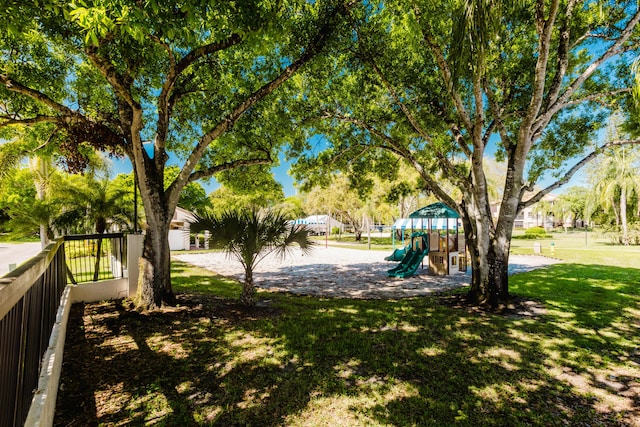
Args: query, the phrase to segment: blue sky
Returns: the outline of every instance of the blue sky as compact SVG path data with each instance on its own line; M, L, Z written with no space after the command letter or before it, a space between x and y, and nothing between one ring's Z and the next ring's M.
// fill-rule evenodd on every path
M285 195L285 197L293 196L297 193L294 184L294 180L288 173L290 166L290 162L285 161L284 154L280 154L280 165L272 168L275 179L282 184ZM132 169L130 160L126 157L119 159L112 159L113 167L113 176L122 173L130 173ZM554 192L559 194L563 192L568 188L572 186L587 186L584 168L576 174L569 183ZM218 188L220 185L212 178L208 183L200 182L207 192L210 193ZM556 181L550 177L543 178L538 185L542 189Z

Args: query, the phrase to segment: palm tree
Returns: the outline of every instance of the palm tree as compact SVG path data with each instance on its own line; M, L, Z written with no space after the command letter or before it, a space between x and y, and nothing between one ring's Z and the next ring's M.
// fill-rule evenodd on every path
M29 159L29 167L33 174L33 183L35 187L37 201L34 206L39 209L39 225L42 249L53 237L52 223L55 222L56 209L51 200L50 180L57 171L53 160L61 155L56 147L57 142L53 135L43 136L49 133L46 128L25 130L12 140L3 142L0 146L0 186L2 181L19 170L24 159ZM94 172L98 170L106 170L107 166L103 157L96 150L84 151L75 167L69 167L75 171L86 170ZM26 210L23 214L17 213L12 216L17 220L13 223L18 226L20 232L25 231L35 219Z
M11 231L11 235L15 237L32 236L35 230L40 229L41 243L43 235L47 242L55 238L58 230L57 225L57 220L60 215L60 211L58 203L50 197L43 200L35 199L25 201L25 204L15 205L8 208L7 213L10 218L8 222L8 227Z
M628 201L632 199L633 195L640 196L640 179L638 179L638 166L640 162L640 152L633 148L625 147L618 147L607 152L602 159L590 168L590 179L593 185L588 202L588 210L590 215L599 206L606 210L613 209L617 228L621 229L620 242L625 245L629 245L629 236L627 214Z
M201 216L197 216L191 224L190 230L194 233L200 233L206 231L210 232L210 242L214 245L221 247L242 264L245 272L245 278L240 300L244 305L251 306L255 305L255 288L253 274L255 267L268 255L272 253L282 258L291 253L293 245L296 244L306 254L312 249L313 243L309 238L309 229L292 224L284 214L272 211L260 212L256 209L242 211L226 211L219 215L205 214Z
M129 191L124 189L114 186L108 178L97 179L93 176L89 175L79 178L64 190L66 205L72 207L65 212L65 216L71 218L80 218L83 223L81 225L84 231L92 231L100 235L105 233L111 224L128 225L130 216L126 209L130 208L124 201ZM98 237L94 273L94 281L98 280L102 246L102 238Z

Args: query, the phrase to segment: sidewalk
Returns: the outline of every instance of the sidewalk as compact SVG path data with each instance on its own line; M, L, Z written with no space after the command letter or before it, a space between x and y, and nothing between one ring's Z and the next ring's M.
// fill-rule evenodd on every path
M0 243L0 278L9 272L9 266L14 263L17 266L27 261L38 254L41 250L41 242L29 242L27 243Z

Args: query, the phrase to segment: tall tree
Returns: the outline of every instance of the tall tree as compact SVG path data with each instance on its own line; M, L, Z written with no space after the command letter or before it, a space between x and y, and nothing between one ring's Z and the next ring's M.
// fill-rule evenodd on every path
M567 188L565 192L556 198L551 207L551 211L556 219L562 222L562 225L566 233L568 229L571 222L575 228L576 222L580 218L585 219L585 212L587 200L589 196L588 188L575 186Z
M497 306L507 302L509 251L514 221L518 213L564 183L603 148L588 150L615 104L630 93L629 67L638 50L640 12L636 2L581 1L567 0L512 2L478 0L462 1L392 0L364 15L354 11L351 15L355 37L349 49L333 60L334 67L304 82L306 106L299 111L311 123L310 134L326 134L330 143L326 152L313 154L309 145L294 146L291 155L302 155L297 176L304 179L313 168L328 170L343 169L356 176L364 170L380 169L376 164L395 165L399 157L416 169L427 189L461 214L471 258L472 276L469 298L476 303ZM497 147L496 156L506 164L497 219L492 219L487 172L483 159L491 147ZM525 198L543 176L554 178L553 183ZM453 184L460 192L459 199L446 189ZM639 141L608 141L607 146Z
M616 227L619 231L619 242L625 245L629 245L629 238L628 207L633 197L640 198L640 151L635 147L617 147L606 151L605 155L589 168L589 179L592 185L592 190L589 194L588 201L588 215L591 216L597 206L602 207L604 211L613 211Z
M356 241L360 241L364 227L366 223L365 219L367 215L366 203L361 198L354 186L351 187L347 175L339 174L332 177L331 181L326 187L320 186L315 186L306 194L305 201L305 210L310 213L318 215L328 215L335 218L339 218L353 228Z
M313 59L331 42L351 4L341 0L307 1L265 1L187 0L180 2L121 0L93 0L74 2L57 1L12 2L0 12L0 46L0 127L4 135L16 128L53 135L69 165L77 169L83 167L85 160L80 149L84 143L131 159L145 210L147 226L141 263L141 284L138 297L141 307L153 308L174 300L170 277L169 225L183 189L190 182L245 165L271 163L279 144L286 142L288 123L280 103L276 102L276 90ZM171 156L180 162L181 170L169 186L165 188L166 163Z

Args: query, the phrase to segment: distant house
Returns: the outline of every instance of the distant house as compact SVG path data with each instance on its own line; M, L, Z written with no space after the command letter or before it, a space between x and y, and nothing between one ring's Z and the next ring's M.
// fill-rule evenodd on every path
M195 218L193 213L185 209L178 207L176 207L170 224L169 239L170 250L190 250L190 235L189 231L190 227L190 222Z
M293 222L295 224L304 224L311 230L312 234L322 235L326 233L328 228L329 234L334 227L339 227L341 230L344 226L343 223L327 215L312 215L305 218L298 219Z

